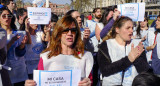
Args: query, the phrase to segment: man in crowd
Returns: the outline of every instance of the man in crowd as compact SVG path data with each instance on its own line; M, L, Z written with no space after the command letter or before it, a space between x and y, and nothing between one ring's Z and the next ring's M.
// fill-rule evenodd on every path
M101 9L99 8L95 8L93 11L93 16L94 14L95 18L94 20L87 20L86 24L86 28L87 27L90 29L91 33L89 39L89 41L86 46L87 50L90 50L88 51L92 52L92 54L94 58L93 74L93 85L96 86L98 85L99 77L98 71L99 71L97 60L98 45L98 41L95 35L96 22L97 23L98 23L102 16L101 13Z
M14 0L6 0L5 4L8 8L13 14L17 14L16 13L14 10L16 6Z

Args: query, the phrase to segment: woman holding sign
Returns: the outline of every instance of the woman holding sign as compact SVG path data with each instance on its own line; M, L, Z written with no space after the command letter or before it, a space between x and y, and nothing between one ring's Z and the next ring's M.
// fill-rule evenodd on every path
M38 68L40 70L47 70L51 71L60 70L67 70L80 69L81 71L81 75L82 81L80 81L78 85L81 86L90 86L91 84L91 82L89 78L88 77L91 71L93 64L93 58L91 53L86 51L84 51L84 45L82 40L81 39L81 34L76 20L70 16L64 16L63 18L58 21L52 34L52 37L48 48L45 50L43 52L40 56L41 57ZM36 83L32 80L27 80L25 84L25 86L35 85Z
M5 66L7 66L11 68L6 68L4 69L8 70L9 76L11 80L11 83L15 86L19 86L23 85L26 79L28 79L26 69L25 60L24 55L26 51L25 48L25 44L27 41L27 36L23 36L25 35L22 33L26 33L22 31L20 32L15 30L14 20L13 19L14 15L10 12L10 10L5 7L1 7L3 8L0 8L0 27L1 27L6 30L7 34L7 60L4 62L2 62L0 63L3 64L5 63ZM3 85L6 86L11 86L9 85ZM5 41L4 39L3 41ZM2 46L1 44L0 46Z
M101 72L103 77L103 81L102 86L113 86L118 85L127 86L131 86L134 78L137 74L141 72L146 71L149 69L149 65L148 65L143 47L142 42L138 43L140 44L135 44L133 39L132 41L131 39L133 32L133 23L131 19L127 17L119 17L121 18L117 19L113 25L113 26L110 33L108 33L107 39L101 44L98 53L98 61L100 69ZM133 46L135 45L136 47Z
M36 70L40 59L40 54L44 49L42 42L45 41L49 41L50 39L50 33L51 25L46 25L46 27L43 31L39 30L38 29L38 25L36 24L30 24L29 19L28 17L25 21L25 30L28 37L28 40L26 46L26 52L25 56L27 68L27 72L28 72L29 79L33 79L33 71L35 68Z

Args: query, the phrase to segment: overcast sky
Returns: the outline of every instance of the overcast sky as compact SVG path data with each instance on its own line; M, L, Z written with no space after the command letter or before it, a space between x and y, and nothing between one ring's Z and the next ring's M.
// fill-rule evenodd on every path
M71 4L71 0L50 0L50 2L58 4L67 4L65 3ZM34 0L21 0L24 2L28 2L32 3ZM46 0L42 0L44 1Z

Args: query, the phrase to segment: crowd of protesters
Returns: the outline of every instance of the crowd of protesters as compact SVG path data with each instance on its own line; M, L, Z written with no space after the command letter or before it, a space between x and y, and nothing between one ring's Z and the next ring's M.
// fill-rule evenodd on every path
M45 25L34 24L30 24L29 18L27 16L27 10L23 8L15 10L15 4L13 0L7 0L2 3L1 1L0 10L0 86L36 86L36 83L33 79L33 70L46 70L51 71L62 70L66 70L81 69L81 81L79 81L78 86L116 86L114 85L123 86L160 86L160 31L160 14L157 18L155 24L150 27L148 24L148 19L144 14L144 21L139 21L135 27L134 23L130 17L124 16L120 16L120 12L117 10L117 6L110 6L103 11L99 8L93 9L93 17L89 15L87 20L84 22L85 18L84 14L80 14L77 10L70 10L61 18L59 20L57 15L51 12L51 18L49 24ZM36 3L32 6L36 8Z

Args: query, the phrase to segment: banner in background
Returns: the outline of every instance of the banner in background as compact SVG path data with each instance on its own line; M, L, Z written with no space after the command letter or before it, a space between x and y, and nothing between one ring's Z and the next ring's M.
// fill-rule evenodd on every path
M145 3L125 3L127 4L122 4L118 5L118 9L121 13L121 16L126 16L130 17L133 21L144 21L145 11Z
M29 22L30 20L30 24L49 24L49 22L51 18L51 8L45 8L31 7L27 7L28 17L29 19L30 17Z

